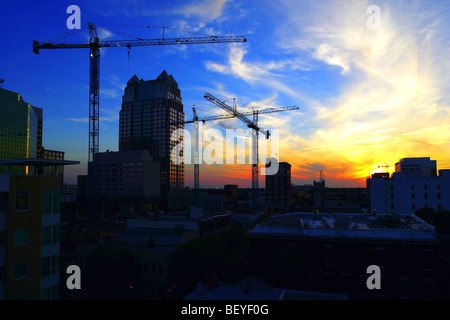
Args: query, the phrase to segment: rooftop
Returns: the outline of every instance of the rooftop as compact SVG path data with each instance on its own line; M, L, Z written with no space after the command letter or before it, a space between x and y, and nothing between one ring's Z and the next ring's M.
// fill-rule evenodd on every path
M187 300L345 300L348 298L343 295L327 293L281 289L277 288L273 288L252 277L250 277L233 284L227 284L219 283L215 286L211 287L201 284L192 292L183 299Z
M324 238L336 240L404 241L427 241L436 242L437 238L434 228L415 216L413 215L381 215L359 214L348 214L342 213L336 214L328 213L324 214L312 213L302 213L295 212L286 214L273 216L269 220L259 224L248 233L252 237L278 237L301 238Z

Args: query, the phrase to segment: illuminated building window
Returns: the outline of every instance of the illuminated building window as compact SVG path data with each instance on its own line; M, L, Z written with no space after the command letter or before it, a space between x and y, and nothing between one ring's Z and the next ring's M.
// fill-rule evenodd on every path
M29 198L28 191L16 191L15 200L15 210L18 211L25 211L29 209L28 196Z

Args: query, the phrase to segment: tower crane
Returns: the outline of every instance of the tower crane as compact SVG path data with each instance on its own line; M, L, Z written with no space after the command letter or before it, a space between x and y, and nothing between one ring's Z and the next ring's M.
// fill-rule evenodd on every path
M273 108L273 107L260 110L256 110L244 112L238 112L235 105L231 109L235 111L236 113L225 114L221 115L203 117L199 118L196 111L195 107L192 108L193 112L193 119L187 121L170 123L170 125L174 125L194 123L194 183L195 205L199 206L199 157L200 131L199 122L205 123L207 121L212 121L229 119L238 117L238 115L248 120L245 116L254 115L256 111L256 113L261 114L280 112L290 110L300 109L296 106L281 107ZM256 167L256 176L257 174L257 165ZM256 190L258 187L256 183ZM267 137L269 136L267 131Z
M99 152L99 116L100 60L100 48L125 47L129 49L134 46L149 46L170 45L193 44L221 43L242 42L247 42L246 36L214 36L167 38L163 36L159 39L144 39L140 38L129 40L100 40L95 24L90 23L86 23L89 30L90 38L90 42L70 43L50 41L41 42L33 40L33 53L39 54L40 49L67 49L86 48L90 50L89 83L89 154L88 158L89 162L93 161L95 153ZM68 37L63 35L57 39Z
M278 112L299 109L298 107L294 106L278 108L272 108L261 110L254 110L250 112L246 112L242 113L238 111L236 107L232 107L221 101L209 93L205 93L204 98L228 112L228 114L223 116L219 116L220 119L237 118L246 123L248 127L252 129L252 195L252 210L255 214L259 212L258 194L258 132L263 134L269 140L270 132L258 126L258 114L265 113ZM220 120L213 117L208 117L208 120ZM253 120L248 119L247 115L253 115Z
M81 30L73 30L51 41L40 42L36 40L33 41L33 53L38 54L41 49L89 49L90 53L89 76L89 141L88 164L88 172L92 167L95 154L99 152L99 106L100 84L100 48L125 47L129 49L134 46L149 46L170 45L220 43L247 42L246 36L205 36L170 38L165 38L163 33L161 39L145 39L139 38L131 40L101 40L98 35L95 24L87 23L90 38L88 42L70 43L61 41L71 35ZM96 202L97 198L96 194L97 188L96 170L94 168L92 176L88 173L92 179L92 186L89 184L88 188L93 188L90 192L90 210L89 215L98 222L96 217L97 213ZM86 28L85 24L82 29Z

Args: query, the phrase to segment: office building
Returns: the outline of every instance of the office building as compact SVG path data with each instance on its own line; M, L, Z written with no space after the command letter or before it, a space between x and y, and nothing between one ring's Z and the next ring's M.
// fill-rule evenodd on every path
M42 109L35 107L24 101L21 94L0 88L0 160L22 159L31 158L37 158L41 156L42 152ZM21 166L10 167L11 173L25 173L28 168ZM6 169L3 165L0 169L0 173L5 173Z
M372 175L367 181L369 210L388 214L392 213L405 214L411 214L415 213L417 209L428 207L437 211L442 210L450 210L450 169L437 170L437 162L428 158L405 158L400 160L395 166L395 171L390 178L388 173L377 173Z
M122 100L122 107L120 112L119 135L119 151L138 150L149 150L156 161L160 161L160 187L162 200L167 201L167 192L184 188L184 165L181 161L181 156L171 160L171 151L184 137L179 137L180 141L171 141L171 133L177 128L184 128L184 124L175 125L176 122L184 122L184 116L181 92L175 79L164 70L155 80L146 80L140 79L135 75L128 81Z
M47 149L43 147L42 146L40 153L42 154L37 158L42 158L48 160L64 160L64 158L65 152L61 151ZM46 166L42 168L44 171L44 175L57 175L63 177L62 181L64 181L63 172L64 174L63 166L58 166L54 165L56 166Z
M146 150L127 150L129 151L109 152L111 151L97 153L94 160L94 168L97 181L96 185L97 189L96 193L101 205L102 210L106 212L117 211L127 206L130 214L147 211L157 210L159 204L160 186L160 162L154 160L150 152Z
M318 189L314 188L312 191L313 203L313 208L325 212L354 212L354 213L367 211L367 192L366 188L336 188Z
M273 216L268 220L257 225L248 233L250 240L252 265L260 278L273 286L297 290L319 291L346 295L350 300L361 299L448 299L449 262L440 257L438 250L438 238L434 228L413 215L386 215L331 213L321 214L317 213L292 213ZM367 268L372 265L378 266L380 270L380 290L367 287L367 281L372 272L368 273Z
M266 175L266 199L267 211L275 213L284 213L288 212L293 204L291 193L291 165L286 162L279 162L279 169L277 173L273 175Z
M60 276L59 259L60 202L61 186L61 176L55 175L38 175L41 167L59 165L77 164L80 162L37 159L24 159L20 160L0 161L0 165L4 165L10 173L15 166L27 166L29 170L27 175L14 173L0 174L0 299L14 300L19 299L36 300L59 299L59 280Z

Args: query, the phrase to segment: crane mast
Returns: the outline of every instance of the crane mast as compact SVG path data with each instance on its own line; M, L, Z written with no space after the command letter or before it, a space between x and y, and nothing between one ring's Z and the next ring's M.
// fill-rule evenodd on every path
M96 28L93 23L88 23L87 26L89 30L90 39L89 43L82 42L78 43L56 42L49 41L43 42L33 41L33 53L39 54L40 49L69 49L86 48L90 50L89 73L89 138L88 161L88 175L91 182L88 184L89 194L89 214L92 224L98 223L97 211L97 180L95 166L96 165L95 156L99 151L99 115L100 103L99 99L100 93L100 48L121 47L126 47L129 51L132 46L180 45L185 44L222 43L239 42L247 42L245 36L217 36L201 37L179 38L168 38L154 39L121 40L107 41L100 41ZM67 36L61 36L57 39L63 39Z
M174 125L194 123L194 183L195 205L199 207L199 149L201 134L199 124L200 122L222 120L229 119L237 117L237 113L217 115L218 116L198 117L196 110L196 108L193 108L193 120L190 120L182 122L171 122L170 125ZM259 114L265 114L300 109L296 106L286 106L288 107L267 108L260 110L255 110L244 112L239 112L239 116L246 116L253 115L253 122L257 128ZM252 165L252 190L258 190L258 166L253 164ZM258 151L257 149L252 151L252 159L256 159ZM233 99L233 110L237 112L237 109L235 103L235 99ZM252 139L258 138L253 136L256 131L252 129ZM258 148L257 141L253 140L253 144ZM224 104L226 110L228 106ZM254 198L258 198L256 194ZM212 100L212 95L210 95Z
M235 117L246 123L248 127L252 129L252 191L252 209L253 213L259 213L259 198L258 191L259 193L258 178L258 165L259 161L258 156L258 132L262 133L266 139L269 139L270 132L258 126L258 117L259 113L264 113L264 111L254 110L252 112L253 119L249 120L246 116L249 113L243 113L239 112L235 106L233 107L228 106L225 102L221 101L209 93L205 93L204 98L212 103L228 112L230 116ZM271 108L267 113L272 112L286 111L288 110L299 109L295 107L288 107L275 109Z
M193 37L163 38L157 39L143 39L141 38L129 40L112 40L104 41L99 39L95 25L88 23L87 26L89 30L90 38L89 44L85 42L73 43L44 41L46 42L33 41L33 53L39 54L40 49L67 49L86 48L90 50L89 83L89 154L88 158L89 162L94 161L94 156L99 150L99 112L100 72L100 48L125 47L129 49L134 46L148 46L171 45L194 44L229 43L236 42L247 42L246 37L242 35L236 36L215 36Z
M90 51L89 94L89 149L88 162L92 162L94 159L94 155L99 152L99 115L100 69L100 54L99 39L95 27L90 23L88 24L90 35Z

